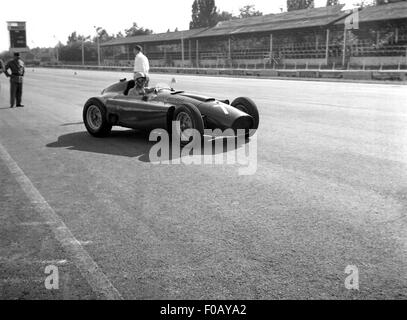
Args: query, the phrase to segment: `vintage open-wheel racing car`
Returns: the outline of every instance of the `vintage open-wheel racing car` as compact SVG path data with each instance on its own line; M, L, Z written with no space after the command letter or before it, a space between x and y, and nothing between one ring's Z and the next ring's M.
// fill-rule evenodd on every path
M189 143L191 135L185 135L188 129L194 129L203 137L205 129L219 129L223 131L230 129L237 134L242 132L247 138L253 135L259 126L259 114L257 106L251 99L244 97L237 98L231 103L227 100L218 100L214 98L192 93L176 90L167 85L160 84L150 89L148 94L137 94L134 89L136 85L135 81L123 79L103 90L100 96L90 98L86 103L83 110L83 118L87 131L95 137L105 137L111 132L112 126L120 126L133 129L144 130L165 129L173 135L177 134L182 144ZM179 122L179 130L172 130L174 121Z

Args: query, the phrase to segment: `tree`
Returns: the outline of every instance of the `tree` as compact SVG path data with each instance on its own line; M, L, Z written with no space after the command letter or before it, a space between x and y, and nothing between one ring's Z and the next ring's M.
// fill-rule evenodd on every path
M340 4L339 0L327 0L327 4L326 5L327 7L331 6L335 6Z
M12 59L13 56L11 52L9 51L4 51L0 53L0 59L4 60L2 61L7 61Z
M194 0L192 7L192 20L190 23L190 29L193 29L205 27L212 27L216 25L218 21L217 18L217 9L215 4L215 0Z
M107 31L103 28L99 27L96 28L97 34L97 36L93 38L93 41L96 42L98 38L100 42L105 42L110 40L114 38L114 36L109 35Z
M247 5L239 9L240 13L239 18L246 18L256 16L262 16L263 14L263 13L255 9L255 5Z
M384 5L390 3L400 2L403 1L407 1L407 0L376 0L376 5Z
M153 33L153 31L147 28L139 27L138 26L136 22L134 22L132 26L128 29L125 30L125 37L131 37L141 35L148 35Z
M217 22L226 21L234 19L236 19L236 17L234 17L232 13L225 11L221 11L223 12L218 12L217 15Z
M68 36L67 44L69 44L67 45L74 43L78 41L78 36L76 32L77 31L73 32Z
M314 0L287 0L287 11L301 10L302 9L314 8Z
M359 2L355 4L357 6L363 8L374 6L386 5L386 4L399 2L403 1L407 1L407 0L360 0Z
M364 8L374 6L376 4L376 0L362 0L356 3L355 4L356 7Z
M68 37L67 44L70 45L79 42L85 41L91 38L89 37L91 36L78 35L76 31L73 31Z
M190 29L199 28L200 23L199 18L199 7L198 0L194 0L193 4L192 5L192 19L190 23Z

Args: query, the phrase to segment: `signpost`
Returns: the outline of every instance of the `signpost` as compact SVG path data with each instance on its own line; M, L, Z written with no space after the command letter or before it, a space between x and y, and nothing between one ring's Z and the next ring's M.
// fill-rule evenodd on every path
M26 28L26 22L16 21L9 21L7 23L10 36L10 51L17 52L25 52L29 50L27 45Z

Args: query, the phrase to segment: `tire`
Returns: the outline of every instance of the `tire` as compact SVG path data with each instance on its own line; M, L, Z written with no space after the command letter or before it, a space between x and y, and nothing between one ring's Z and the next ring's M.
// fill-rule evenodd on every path
M239 97L233 101L231 105L237 109L246 113L251 116L254 120L254 122L250 132L246 133L246 137L252 136L258 128L259 126L259 114L258 109L256 105L250 98L244 97Z
M84 105L83 115L83 119L85 126L87 130L92 136L97 137L105 137L109 135L113 126L108 122L106 113L106 109L103 103L96 99L91 99Z
M181 129L178 133L176 129L172 133L172 135L177 135L177 139L179 139L182 146L189 144L194 137L194 141L201 141L204 134L204 125L203 121L202 116L198 108L191 104L185 103L177 108L174 112L172 121L179 121ZM183 132L187 129L195 129L198 136L190 137L190 138L183 136Z

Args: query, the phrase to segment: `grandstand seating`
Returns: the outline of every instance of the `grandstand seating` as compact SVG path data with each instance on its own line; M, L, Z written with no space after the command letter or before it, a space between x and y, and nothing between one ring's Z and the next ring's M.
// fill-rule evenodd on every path
M310 65L345 68L358 63L364 68L369 64L375 64L378 69L393 63L398 68L407 63L407 2L398 2L376 7L368 7L360 11L359 29L347 31L346 43L344 46L344 33L345 19L350 13L343 11L343 7L309 9L251 18L223 22L212 28L167 33L123 39L112 40L106 44L102 44L102 48L106 46L121 48L118 54L104 55L105 61L130 61L134 58L129 49L136 43L151 47L146 51L152 65L169 66L180 65L218 67L239 67L272 68L276 66L299 65ZM329 41L327 46L327 35L329 35Z

